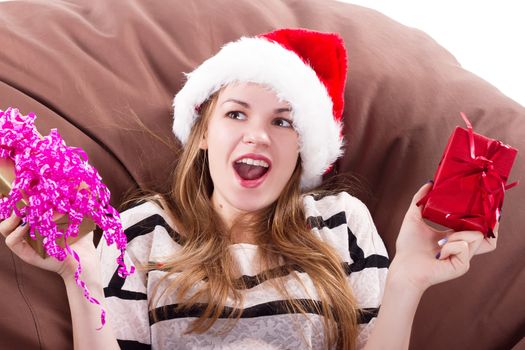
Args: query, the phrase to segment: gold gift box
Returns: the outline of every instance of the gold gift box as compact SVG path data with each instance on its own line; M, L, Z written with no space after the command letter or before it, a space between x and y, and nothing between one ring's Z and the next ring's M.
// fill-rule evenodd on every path
M2 196L8 195L12 187L12 185L15 179L15 175L14 162L7 159L0 158L0 192ZM68 244L71 244L87 233L93 231L96 227L91 218L84 218L82 222L79 226L78 237L69 237L67 240ZM36 239L33 239L28 233L26 240L40 256L44 258L47 256L42 241L43 237L35 230ZM57 225L57 229L67 229L69 221L67 214L54 213L53 219ZM23 199L17 203L17 207L21 208L28 203ZM64 247L64 239L60 238L56 243L62 247ZM78 189L87 188L87 185L81 185Z

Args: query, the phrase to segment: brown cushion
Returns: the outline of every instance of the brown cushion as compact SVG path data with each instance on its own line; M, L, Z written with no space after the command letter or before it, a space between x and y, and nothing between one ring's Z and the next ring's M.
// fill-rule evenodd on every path
M491 85L461 68L453 56L422 32L401 25L377 12L357 6L324 0L284 1L224 1L160 2L91 0L63 2L6 2L0 5L0 76L0 110L15 105L25 114L32 111L38 114L37 127L44 134L56 126L70 145L83 147L113 193L113 204L117 206L127 188L137 185L161 189L157 184L167 177L177 157L171 130L171 99L184 81L182 73L189 71L216 51L224 42L282 27L304 27L318 30L339 32L344 38L349 54L349 70L346 93L345 130L348 146L339 166L340 171L351 171L366 183L371 195L363 198L369 207L390 254L394 256L395 240L404 214L413 194L425 182L432 177L446 142L455 125L462 124L459 111L467 113L477 131L525 150L525 109L503 95ZM462 278L433 287L425 293L417 313L412 334L412 349L482 349L511 348L521 340L525 316L523 266L524 236L520 230L525 224L520 203L525 194L525 186L507 192L498 248L495 252L474 258L470 271ZM72 349L70 319L63 286L59 278L22 263L0 242L0 288L2 315L0 319L0 348L41 348ZM519 155L510 179L516 178L525 171L523 158ZM139 121L165 141L151 137L140 125Z

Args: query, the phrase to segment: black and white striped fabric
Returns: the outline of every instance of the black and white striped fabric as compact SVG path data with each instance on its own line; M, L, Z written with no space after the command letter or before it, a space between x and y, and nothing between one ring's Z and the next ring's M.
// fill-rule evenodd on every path
M134 274L124 279L118 277L116 259L119 251L102 243L98 248L102 264L104 288L109 325L113 327L122 349L317 349L324 349L323 316L317 314L314 307L307 315L289 313L285 307L281 295L270 285L270 281L259 280L256 276L262 272L256 262L258 249L256 245L243 243L231 245L229 248L240 269L240 275L247 283L247 288L243 290L244 300L242 316L226 334L220 332L230 325L227 315L235 306L232 300L228 300L226 311L206 334L184 334L190 322L199 316L206 305L205 301L184 312L176 312L177 301L173 295L162 295L157 306L169 305L166 313L148 309L148 302L152 295L152 291L163 275L162 270L146 272L139 267ZM359 322L358 348L363 347L373 326L381 301L389 262L384 244L378 234L366 206L359 200L344 192L317 199L311 196L303 197L308 222L314 233L322 240L329 243L339 254L350 284L362 313ZM170 218L156 202L145 202L126 211L121 214L128 241L126 263L137 267L151 261L159 261L181 249L178 233ZM320 301L312 282L307 274L297 269L300 282L291 276L283 274L276 278L282 278L288 291L294 299ZM153 322L153 312L161 319Z

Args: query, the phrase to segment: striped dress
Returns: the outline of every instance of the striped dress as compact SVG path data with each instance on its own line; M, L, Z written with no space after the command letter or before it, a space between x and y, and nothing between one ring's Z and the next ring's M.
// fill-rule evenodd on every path
M183 312L176 312L174 307L178 304L173 295L164 295L156 306L169 305L167 313L156 313L161 318L155 321L151 316L155 310L148 310L148 304L154 287L165 273L157 270L146 272L138 268L135 273L124 279L118 277L116 259L119 253L115 248L100 244L98 249L102 263L102 272L109 324L113 327L121 349L320 349L324 348L323 316L316 314L314 307L306 315L289 313L284 306L281 295L266 281L256 279L261 272L256 263L259 248L254 244L241 243L228 246L240 270L239 278L243 278L249 286L244 291L243 315L228 333L221 332L224 326L231 325L226 317L220 317L205 334L184 334L188 326L202 312L204 303ZM362 202L344 191L335 195L316 198L309 196L303 197L308 223L317 237L331 245L339 254L350 285L357 300L359 308L365 311L359 320L358 348L363 347L373 326L382 298L389 262L386 250L366 207ZM181 247L176 227L159 204L152 202L144 202L122 213L121 215L128 241L128 246L125 258L127 264L139 266L152 261L162 261L163 257L175 254ZM288 275L279 276L294 299L319 301L311 279L306 273L297 271L305 290L295 278ZM234 306L233 301L227 300L227 311L231 311Z

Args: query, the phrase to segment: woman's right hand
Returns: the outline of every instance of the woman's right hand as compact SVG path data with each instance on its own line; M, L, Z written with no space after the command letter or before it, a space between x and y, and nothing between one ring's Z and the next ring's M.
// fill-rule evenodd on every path
M64 261L60 261L53 257L48 256L44 259L36 252L26 240L29 233L29 225L22 225L22 220L13 213L11 216L0 223L0 232L5 238L5 242L7 247L22 260L29 264L33 265L42 269L58 273L64 280L74 277L75 270L77 269L78 263L72 256L68 255ZM80 238L70 246L74 249L81 258L83 271L98 268L98 259L93 241L93 233L91 232Z
M460 231L456 232L452 230L440 231L428 225L422 217L422 208L417 206L418 201L426 195L433 186L426 184L416 193L403 221L396 243L396 254L390 266L389 274L400 276L418 289L423 291L432 285L456 278L467 272L470 266L471 259L475 255L493 251L496 247L497 238L487 239L478 231ZM498 225L493 230L496 237L498 236Z

